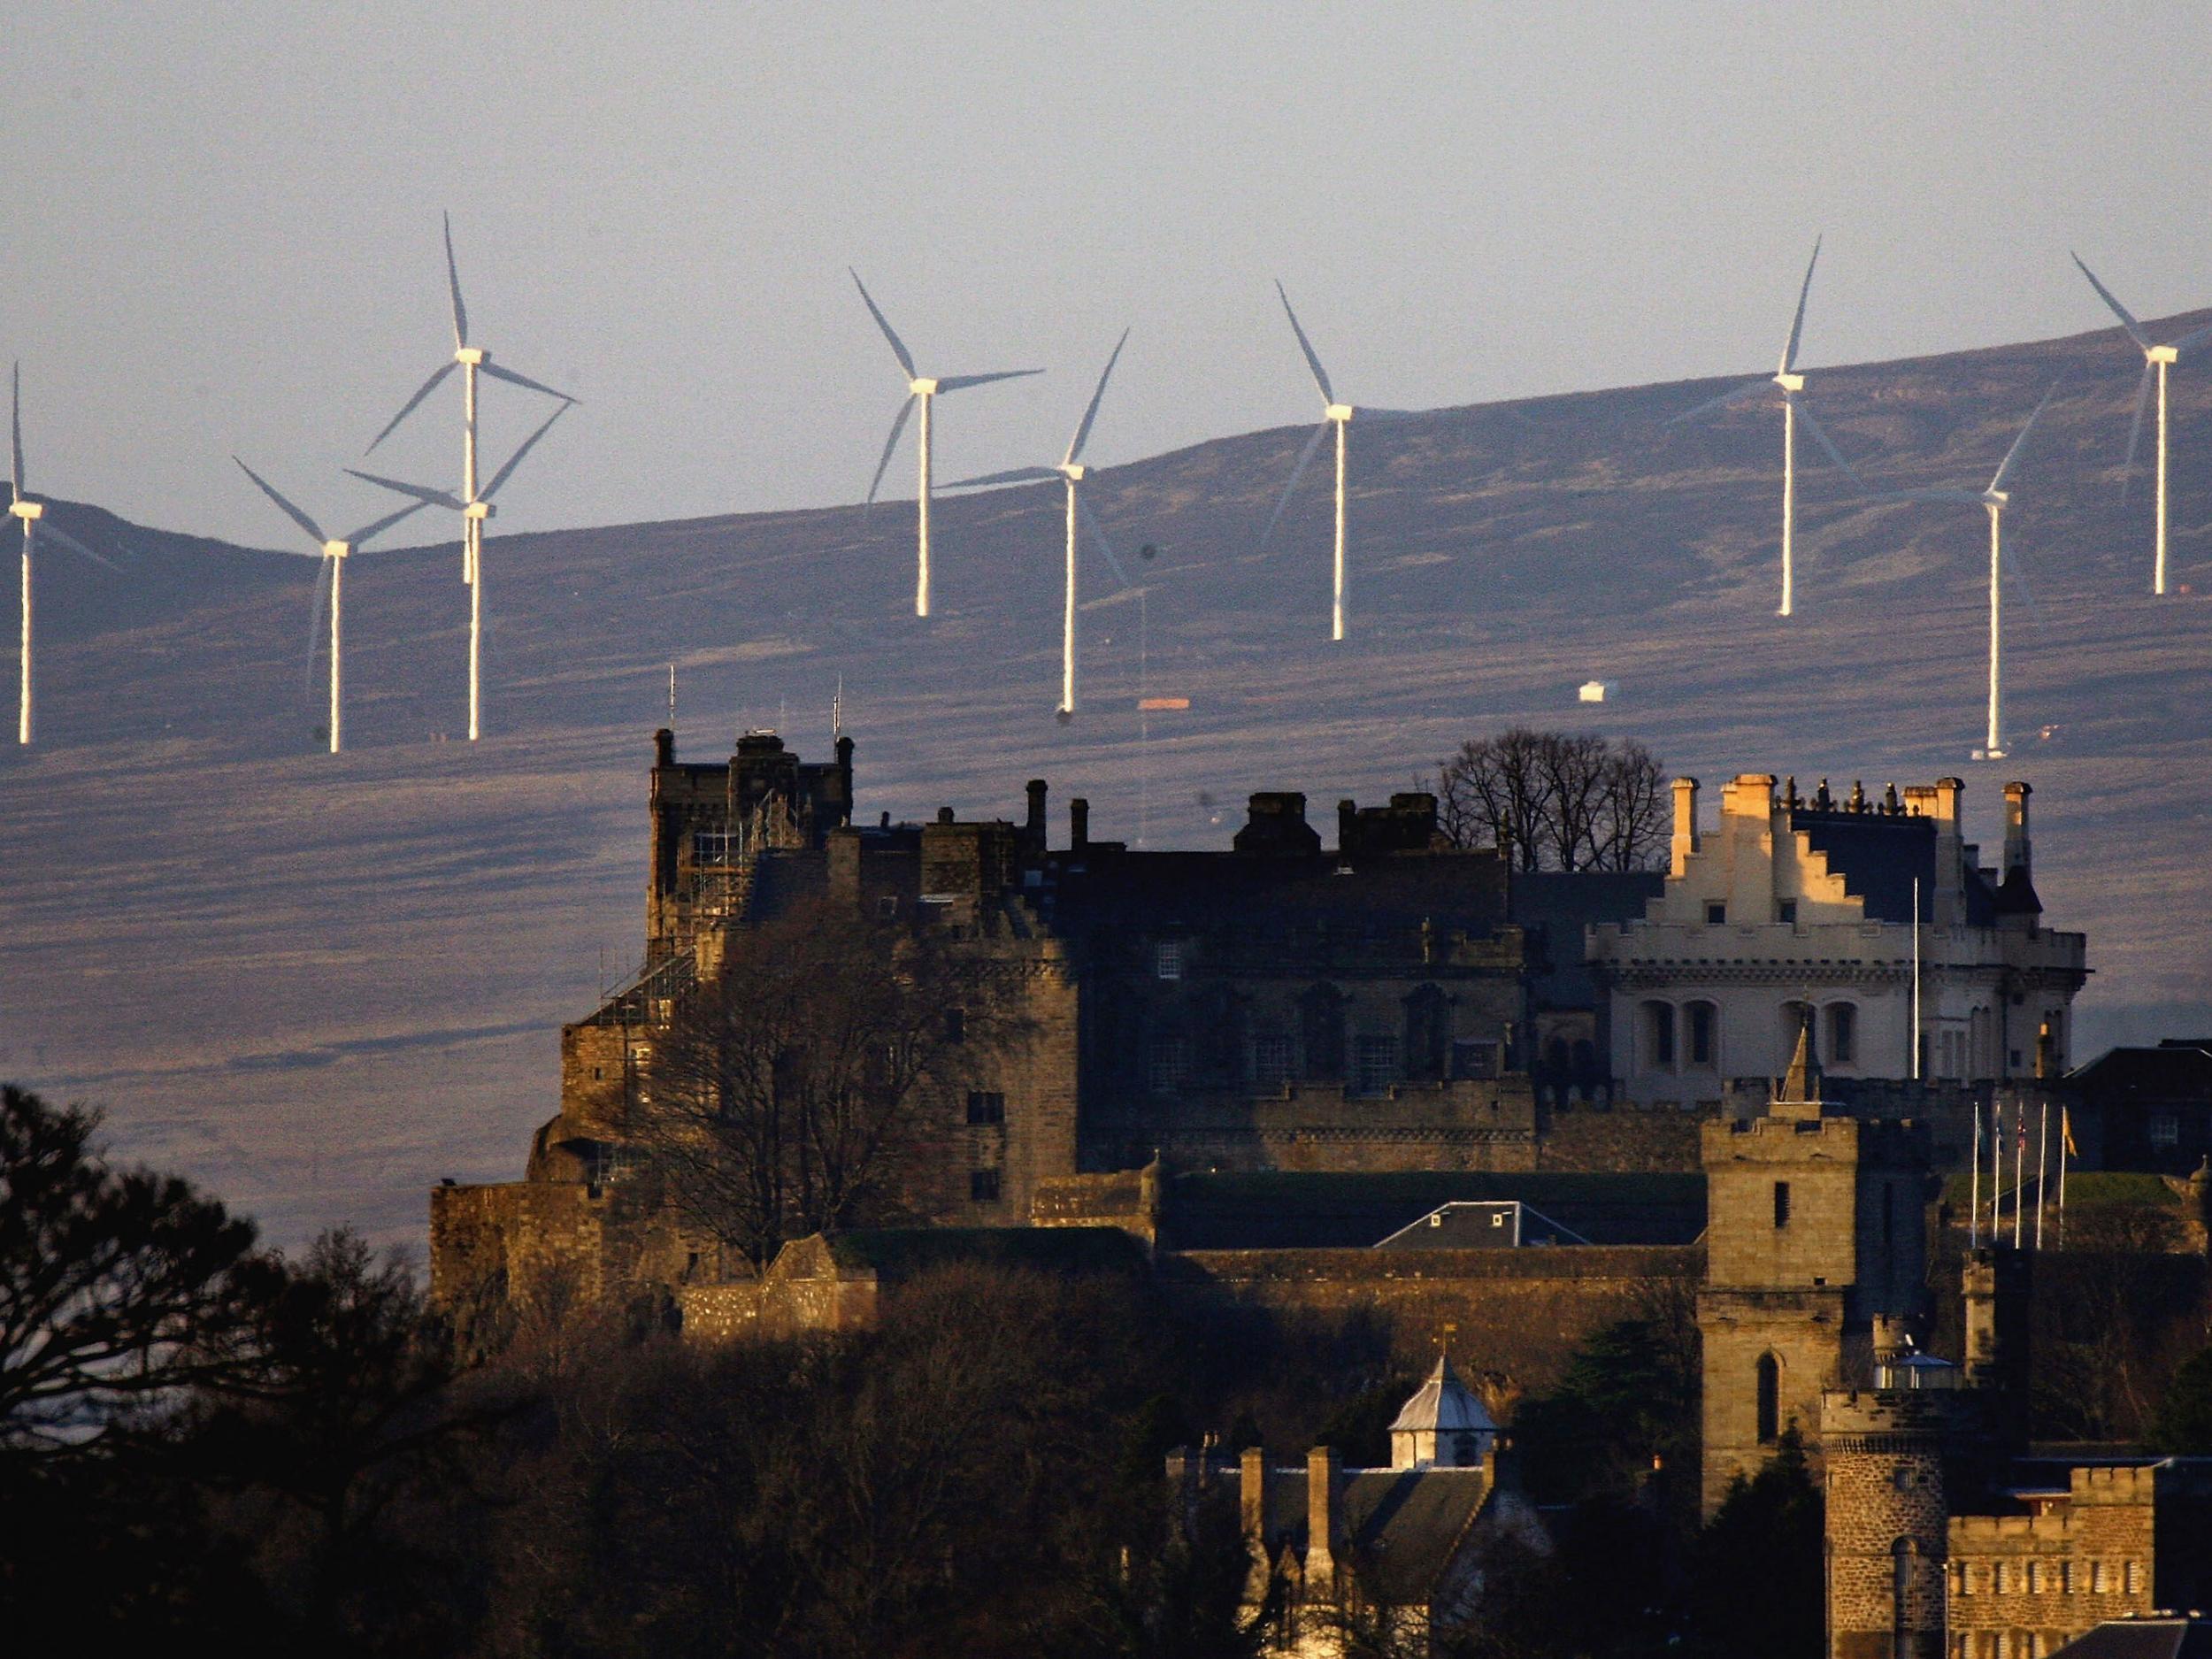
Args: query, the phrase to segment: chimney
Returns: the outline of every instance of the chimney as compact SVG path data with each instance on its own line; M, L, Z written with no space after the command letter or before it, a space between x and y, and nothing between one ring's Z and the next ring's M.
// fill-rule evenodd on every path
M656 766L664 768L674 765L674 733L672 730L664 727L657 730L654 734Z
M1269 1541L1264 1538L1266 1524L1266 1464L1263 1447L1253 1446L1243 1448L1240 1461L1240 1504L1242 1530L1247 1541L1263 1551Z
M2029 799L2032 787L2025 781L2013 781L2004 785L2004 833L2002 874L2008 876L2016 868L2032 879L2032 856Z
M1352 853L1358 840L1358 815L1355 800L1348 798L1340 800L1338 807L1339 823L1339 852L1347 856Z
M1698 851L1697 811L1699 783L1695 778L1678 778L1672 780L1673 803L1673 824L1671 876L1679 879L1685 872L1686 859Z
M1085 797L1071 797L1070 803L1070 848L1071 851L1080 851L1088 845L1088 802Z
M1308 1456L1308 1531L1305 1581L1310 1597L1317 1592L1326 1597L1333 1584L1337 1554L1341 1544L1340 1508L1341 1470L1338 1452L1330 1447L1315 1447Z
M1963 895L1962 865L1965 851L1962 837L1962 780L1955 777L1939 778L1933 788L1932 815L1936 823L1933 891L1929 918L1936 926L1955 926L1962 918Z
M1043 851L1047 840L1047 810L1048 783L1044 779L1031 780L1026 783L1027 810L1024 836L1033 851Z
M1776 779L1772 774L1747 773L1740 775L1725 787L1722 808L1724 816L1754 818L1762 833L1768 828L1773 810L1773 794Z
M841 735L835 741L835 756L841 783L841 811L839 820L840 826L849 825L852 822L854 740L849 735Z

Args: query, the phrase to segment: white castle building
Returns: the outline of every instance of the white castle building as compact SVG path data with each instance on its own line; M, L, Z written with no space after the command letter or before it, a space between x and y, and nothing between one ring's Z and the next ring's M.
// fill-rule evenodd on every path
M1832 1078L1981 1081L2059 1076L2068 1064L2070 1002L2086 979L2085 935L2046 930L2032 877L2028 784L2004 786L2002 857L1992 867L1962 836L1962 780L1951 777L1870 801L1855 785L1849 800L1832 800L1824 782L1809 799L1768 774L1744 774L1724 787L1718 828L1700 833L1696 780L1675 780L1671 871L1642 919L1590 926L1586 948L1609 1031L1610 1068L1623 1099L1645 1105L1719 1101L1730 1082L1779 1076L1809 1015L1817 1063Z

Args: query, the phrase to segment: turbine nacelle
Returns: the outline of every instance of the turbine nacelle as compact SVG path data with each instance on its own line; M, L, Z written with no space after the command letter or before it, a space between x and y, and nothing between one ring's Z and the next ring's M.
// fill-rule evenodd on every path
M939 380L918 377L909 380L909 388L911 395L918 396L929 396L936 395L939 389Z
M2150 347L2146 352L2147 360L2151 363L2170 365L2178 363L2179 352L2177 346L2168 344Z
M1070 463L1062 465L1057 470L1069 483L1079 482L1086 475L1087 469L1083 464Z
M464 346L457 349L453 361L465 365L480 366L489 360L489 353L483 349Z
M480 499L465 504L462 510L464 518L481 521L495 516L496 509L491 502Z
M1332 402L1325 406L1325 419L1340 424L1348 422L1354 417L1355 410L1351 405Z
M27 500L19 500L12 503L9 511L12 516L26 521L33 521L42 518L45 509L43 503Z
M328 540L324 542L322 550L326 557L342 559L349 557L352 550L352 543L340 540Z

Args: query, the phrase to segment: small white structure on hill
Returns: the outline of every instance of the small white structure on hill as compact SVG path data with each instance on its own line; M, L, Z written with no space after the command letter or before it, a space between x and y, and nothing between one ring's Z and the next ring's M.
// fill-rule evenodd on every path
M1617 698L1618 687L1617 682L1605 680L1590 680L1579 687L1578 700L1584 703L1605 703Z

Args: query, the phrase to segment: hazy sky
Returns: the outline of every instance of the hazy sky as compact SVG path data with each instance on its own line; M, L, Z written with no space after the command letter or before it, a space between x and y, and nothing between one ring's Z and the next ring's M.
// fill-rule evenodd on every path
M10 13L0 123L0 354L23 359L33 484L143 520L272 545L287 529L227 463L234 449L317 511L350 526L381 500L336 474L449 349L437 214L451 208L475 342L584 399L502 499L511 527L611 522L856 500L903 388L843 269L856 264L929 373L1044 365L1044 378L960 394L940 405L940 477L1056 459L1114 335L1135 326L1088 457L1105 465L1217 434L1317 417L1316 397L1268 283L1282 277L1342 395L1356 403L1439 405L1771 365L1815 231L1828 234L1806 333L1808 366L2093 328L2105 314L2065 258L2072 244L2142 316L2212 301L2203 228L2212 103L2200 6L1875 4L27 4ZM437 483L458 473L455 386L377 458ZM529 395L493 388L485 420L494 463L534 415ZM910 439L886 488L910 495Z

